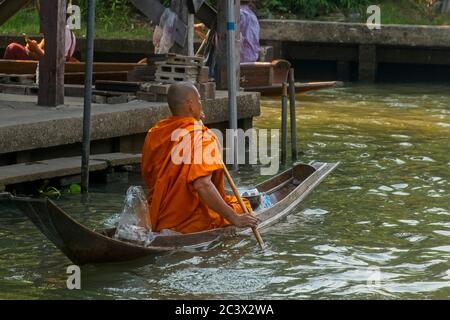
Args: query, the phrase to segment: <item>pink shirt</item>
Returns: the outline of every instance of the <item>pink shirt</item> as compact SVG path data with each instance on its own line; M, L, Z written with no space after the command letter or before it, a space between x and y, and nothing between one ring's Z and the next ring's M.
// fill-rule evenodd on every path
M75 35L70 29L68 25L66 25L65 34L65 55L66 59L70 59L73 55L75 50L76 40Z

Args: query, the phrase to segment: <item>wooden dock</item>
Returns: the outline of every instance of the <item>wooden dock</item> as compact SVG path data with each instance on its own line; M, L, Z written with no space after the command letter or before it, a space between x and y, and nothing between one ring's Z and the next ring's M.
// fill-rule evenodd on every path
M42 180L79 175L81 174L81 156L69 157L23 163L4 166L0 166L0 191L4 190L6 186ZM139 164L141 160L141 154L113 153L103 154L91 155L90 164L90 172L100 171L122 166Z

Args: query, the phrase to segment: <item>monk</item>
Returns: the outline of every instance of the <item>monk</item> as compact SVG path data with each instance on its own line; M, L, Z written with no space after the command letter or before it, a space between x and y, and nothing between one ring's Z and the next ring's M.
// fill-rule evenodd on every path
M231 224L241 228L257 226L259 220L250 215L244 215L235 197L226 195L224 189L224 175L219 146L215 136L200 122L204 118L200 96L196 88L192 83L183 82L172 85L168 92L168 103L172 116L159 122L149 130L143 147L141 168L143 178L149 190L148 195L151 229L156 232L166 229L186 234L224 227ZM220 159L218 161L207 161L201 157L200 161L195 161L194 157L195 151L200 146ZM180 162L173 157L178 152L181 141L191 141L188 149L191 153L183 156L184 161ZM247 200L246 205L250 206Z

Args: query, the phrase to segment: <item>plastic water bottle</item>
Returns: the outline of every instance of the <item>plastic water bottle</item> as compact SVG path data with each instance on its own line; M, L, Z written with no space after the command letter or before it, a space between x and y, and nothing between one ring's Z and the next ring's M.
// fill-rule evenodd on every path
M270 208L273 204L271 200L270 195L263 193L261 195L261 207L265 209Z

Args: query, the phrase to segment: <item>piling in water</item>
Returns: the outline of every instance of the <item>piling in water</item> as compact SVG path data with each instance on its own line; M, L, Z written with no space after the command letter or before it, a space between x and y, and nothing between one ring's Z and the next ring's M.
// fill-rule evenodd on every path
M281 127L281 163L286 165L287 161L287 104L288 100L287 93L287 87L288 89L287 83L284 82L282 85L282 106Z
M292 162L298 161L297 160L297 143L296 120L296 96L295 81L294 70L292 67L289 72L288 80L289 84L290 111L291 136L291 144Z

